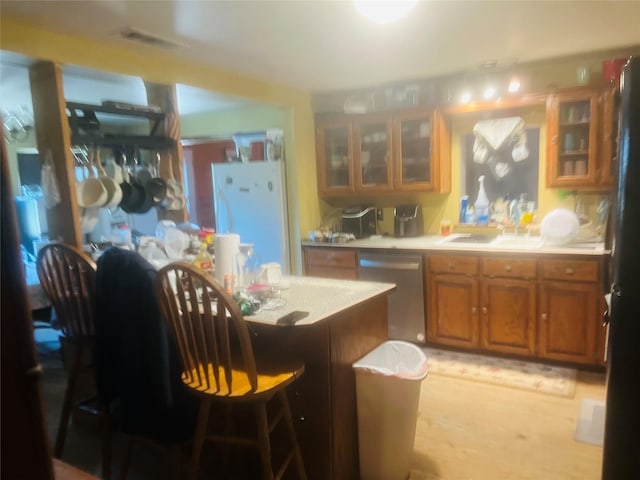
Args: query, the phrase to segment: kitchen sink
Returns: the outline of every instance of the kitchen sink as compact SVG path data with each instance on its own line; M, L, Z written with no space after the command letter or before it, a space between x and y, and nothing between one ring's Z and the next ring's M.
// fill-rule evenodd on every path
M440 244L447 244L452 243L457 244L480 245L485 245L489 244L498 237L490 235L482 234L453 234L447 237L446 237L438 242Z
M499 248L512 249L538 249L543 247L544 241L542 237L538 236L524 236L502 235L495 238L490 244Z

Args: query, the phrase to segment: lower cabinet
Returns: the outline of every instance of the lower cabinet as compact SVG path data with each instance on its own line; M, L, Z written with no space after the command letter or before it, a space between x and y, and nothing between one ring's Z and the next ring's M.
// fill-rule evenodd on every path
M541 260L541 274L542 278L539 303L539 335L540 357L583 364L604 363L602 352L604 329L600 326L603 310L603 295L599 280L599 264L595 261L570 259L572 260Z
M427 258L429 267L426 271L428 290L426 298L427 304L427 340L435 343L460 347L477 348L479 344L478 299L478 281L475 277L478 269L478 261L475 257L460 255L429 255Z
M357 250L353 249L335 247L333 248L329 247L325 248L321 247L303 247L304 264L305 274L309 276L351 280L358 278Z
M536 286L529 281L521 279L535 274L535 261L530 261L506 258L482 258L471 256L436 255L429 257L429 294L428 340L440 344L509 353L531 355L535 353Z
M488 278L481 281L481 348L491 351L528 355L533 355L536 351L536 284L528 280L493 278Z
M595 365L603 365L604 328L600 328L600 311L602 307L599 260L547 259L523 258L515 256L498 256L476 253L467 255L429 255L427 274L428 296L427 338L430 343L480 350L543 358L565 362Z
M427 339L432 342L459 347L477 347L479 340L479 331L477 305L478 293L478 283L476 279L463 275L435 274L429 280Z

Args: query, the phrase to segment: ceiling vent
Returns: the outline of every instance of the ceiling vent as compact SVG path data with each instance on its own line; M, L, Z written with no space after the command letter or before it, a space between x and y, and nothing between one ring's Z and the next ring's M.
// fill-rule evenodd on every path
M121 38L154 47L167 49L184 47L184 45L168 39L162 38L134 28L126 27L119 31L118 34Z

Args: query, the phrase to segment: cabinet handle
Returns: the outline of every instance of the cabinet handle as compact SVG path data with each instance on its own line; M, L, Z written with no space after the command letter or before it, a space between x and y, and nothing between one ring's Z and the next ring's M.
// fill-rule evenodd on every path
M568 267L565 269L565 273L569 275L573 275L574 273L574 269L570 267Z
M451 270L455 270L455 262L449 262L448 267Z
M477 310L475 306L471 308L471 312L474 316L477 312Z
M546 321L547 319L547 315L548 314L545 313L541 314L541 319L542 321Z
M488 312L488 311L487 307L482 307L482 313L486 315Z
M513 271L512 270L512 266L508 264L506 265L505 265L504 269L509 272Z
M558 136L556 135L554 135L551 140L553 144L557 144L558 142Z

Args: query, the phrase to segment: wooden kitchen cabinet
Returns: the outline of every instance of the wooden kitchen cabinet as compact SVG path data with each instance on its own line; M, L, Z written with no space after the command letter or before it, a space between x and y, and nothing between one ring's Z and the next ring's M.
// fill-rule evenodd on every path
M598 300L603 294L599 285L589 283L543 282L541 286L540 305L540 357L577 363L592 364L597 362L596 354L597 346L597 336L599 327Z
M437 109L411 111L399 113L393 117L394 179L394 187L396 191L423 191L450 192L450 167L449 142L446 125L443 117Z
M547 129L547 187L584 188L595 187L599 182L598 147L599 91L587 88L574 88L560 91L549 95L547 99L546 119Z
M482 258L481 299L481 347L485 350L526 355L536 354L536 293L537 263L535 259L514 257L499 257L490 256Z
M536 285L526 278L536 278L536 260L524 260L516 258L480 258L473 256L438 255L430 257L430 266L428 336L429 341L447 345L475 348L499 352L530 355L535 354ZM479 262L482 270L477 275Z
M527 355L536 354L536 283L527 280L496 278L486 278L481 281L481 348L490 351Z
M343 196L373 193L379 194L405 192L450 192L450 149L449 132L446 121L439 111L430 108L356 115L340 115L316 117L316 152L319 195L324 196Z
M428 304L427 340L439 344L470 348L477 348L479 344L479 328L477 303L478 297L478 283L475 278L464 275L436 274L430 276L428 282L429 287Z
M600 317L603 294L600 282L600 263L594 260L554 259L541 260L541 274L542 278L539 302L540 357L584 364L602 363L598 350L598 345L603 343L599 337L604 335Z
M316 126L316 150L318 185L319 194L323 196L332 195L344 195L354 192L354 181L353 170L354 166L353 157L354 146L351 122L346 118L336 118Z
M529 358L535 357L586 365L603 365L604 329L600 328L600 316L602 312L601 264L599 260L568 257L552 258L535 258L512 255L498 255L475 252L467 255L449 254L428 255L427 291L427 340L432 343L470 349L518 355Z
M475 276L478 269L478 264L476 256L454 255L434 255L428 257L427 280L424 284L428 285L427 300L427 340L439 344L469 348L477 348L479 344L478 287L478 282Z
M353 126L354 143L356 147L353 152L354 160L354 174L355 190L361 192L369 192L373 193L388 192L393 189L391 139L391 119L385 115L370 115L354 121Z
M353 249L341 248L303 247L305 274L311 276L340 279L358 279L357 250Z
M616 183L618 170L618 125L619 93L619 87L617 86L603 90L601 97L602 121L600 124L600 145L599 156L600 162L599 181L602 186L611 188Z

